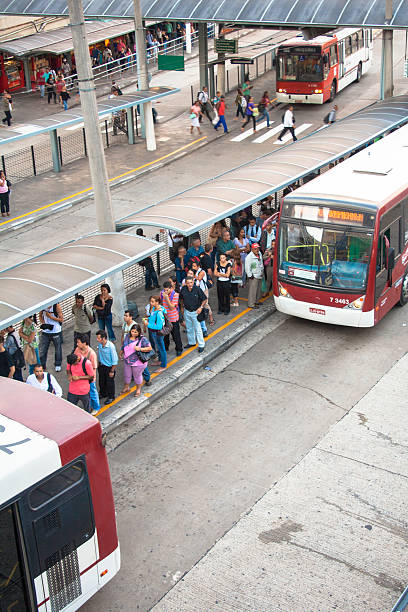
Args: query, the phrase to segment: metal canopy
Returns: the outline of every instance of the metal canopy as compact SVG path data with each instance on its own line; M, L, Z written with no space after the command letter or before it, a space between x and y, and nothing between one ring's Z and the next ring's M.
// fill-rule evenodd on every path
M30 124L24 124L22 133L16 130L11 130L8 128L0 127L0 144L4 144L50 131L67 127L83 121L83 112L81 106L41 118L36 119ZM103 102L99 101L97 106L99 117L103 117L119 110L128 108L164 97L180 91L179 89L167 87L153 87L145 91L141 90L134 94L130 95L129 94L110 98Z
M346 155L356 148L383 134L387 131L408 121L408 96L401 96L376 103L352 115L272 153L267 154L241 166L191 188L121 219L117 222L118 227L126 227L146 225L175 230L185 235L189 235L250 205L280 190L307 175Z
M239 24L292 27L307 26L355 26L408 28L408 0L396 0L393 4L393 17L388 25L385 21L385 8L386 0L221 0L142 0L142 14L145 19L161 20L205 22L231 22ZM21 15L41 15L66 16L68 12L66 0L2 0L0 14ZM86 17L130 18L134 15L133 0L82 0Z
M110 275L140 261L164 248L163 244L138 236L121 233L105 233L101 234L92 234L64 244L54 249L0 272L0 329L19 322L24 318L60 301L104 279Z
M0 41L0 50L5 51L15 56L35 55L44 53L61 54L73 50L73 46L71 30L71 26L66 26L57 29L34 34L20 38ZM134 31L134 20L127 21L120 19L109 21L97 21L87 22L85 25L88 43L91 45L109 38L113 38L129 32Z

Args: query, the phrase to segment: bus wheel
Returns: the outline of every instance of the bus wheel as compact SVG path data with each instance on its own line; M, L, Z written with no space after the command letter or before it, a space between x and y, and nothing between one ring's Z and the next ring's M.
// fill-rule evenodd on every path
M401 288L401 294L400 296L399 305L404 306L408 301L408 273L406 273L403 278Z
M362 74L362 66L361 61L358 66L357 71L356 81L357 83L360 82Z
M330 91L330 96L329 100L331 103L334 99L336 95L336 82L334 81L333 80Z

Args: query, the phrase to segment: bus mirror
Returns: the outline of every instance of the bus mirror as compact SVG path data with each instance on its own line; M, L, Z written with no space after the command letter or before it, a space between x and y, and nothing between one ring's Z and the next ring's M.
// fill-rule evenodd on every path
M388 271L392 271L394 269L395 263L395 252L394 248L390 247L387 250L387 269Z

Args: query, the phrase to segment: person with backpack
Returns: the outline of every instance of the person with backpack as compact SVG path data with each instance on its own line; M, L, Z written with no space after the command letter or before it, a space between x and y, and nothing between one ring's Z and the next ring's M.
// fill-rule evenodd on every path
M72 313L74 316L74 351L77 346L77 339L79 335L85 335L90 345L91 326L95 321L95 316L92 310L85 303L85 299L83 295L77 294L75 296L75 303L72 307Z
M44 370L41 364L34 364L34 372L27 377L26 384L50 393L58 397L62 398L62 388L56 380L54 376Z
M62 357L62 329L63 315L61 307L59 303L57 303L41 311L39 316L40 320L40 327L42 331L40 341L39 352L40 362L45 372L49 347L51 342L53 343L55 351L55 371L57 372L61 371Z
M95 374L94 378L90 382L90 403L92 410L91 414L95 415L100 411L100 403L99 396L96 385L96 373L98 366L98 362L96 352L90 347L88 338L86 334L79 334L77 337L77 345L74 351L76 355L90 361Z
M265 91L259 103L258 104L258 116L256 119L256 123L257 123L263 119L266 118L267 124L267 128L271 127L270 126L270 118L268 110L268 108L270 104L270 100L269 96L268 91Z
M246 121L242 124L241 131L244 131L246 125L252 120L253 128L253 132L256 133L256 118L254 114L255 106L253 97L250 97L247 104L245 111Z
M90 403L90 382L94 380L95 373L90 360L74 353L72 353L67 356L67 374L69 382L69 386L67 398L68 401L75 405L81 402L84 410L87 412L91 412Z
M235 104L237 107L235 120L239 120L238 119L241 114L243 120L245 117L244 111L246 107L247 103L245 97L243 96L242 89L238 86L235 100Z
M15 369L13 376L14 379L23 382L22 369L26 366L24 356L22 349L21 343L21 339L18 333L15 329L13 325L6 327L7 336L4 343L5 348L11 357L14 365Z
M279 136L277 140L282 142L282 138L288 130L291 134L294 142L298 140L295 134L295 118L293 112L293 107L291 104L282 116L283 129Z

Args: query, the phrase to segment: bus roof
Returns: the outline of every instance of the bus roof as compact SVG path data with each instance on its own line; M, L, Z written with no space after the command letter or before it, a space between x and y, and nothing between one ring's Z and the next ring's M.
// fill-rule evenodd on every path
M331 43L336 40L341 40L354 33L359 31L359 28L342 28L344 29L334 31L330 33L318 36L314 38L307 40L300 34L294 37L283 42L280 46L281 47L304 45L306 46L315 45L322 45Z
M49 393L12 379L2 378L0 400L0 504L67 463L76 456L84 453L90 438L100 441L101 427L97 419L72 404ZM82 451L80 451L78 441L80 436Z
M305 201L338 203L342 205L346 204L354 208L363 208L369 210L376 210L386 206L391 199L398 193L408 188L408 179L406 173L406 169L408 161L408 124L334 167L318 177L300 187L286 197L284 201L296 203L300 200Z

